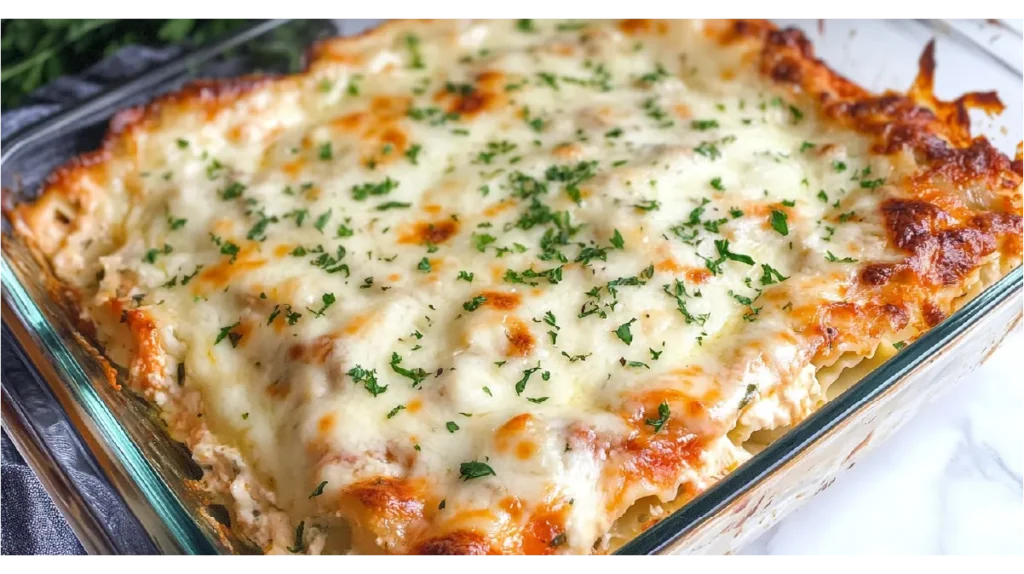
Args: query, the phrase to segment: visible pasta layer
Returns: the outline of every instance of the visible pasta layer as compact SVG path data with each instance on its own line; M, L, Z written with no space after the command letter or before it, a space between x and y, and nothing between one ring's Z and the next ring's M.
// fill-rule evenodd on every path
M603 549L613 523L639 499L693 497L747 458L738 441L798 423L826 398L817 369L874 354L880 345L903 344L948 316L958 298L1021 263L1021 166L970 134L966 109L999 110L994 94L969 94L947 103L932 96L933 48L922 57L920 77L907 95L869 93L825 68L801 33L754 21L460 22L395 22L363 36L320 43L303 75L201 83L116 117L104 146L54 173L40 199L13 212L17 230L40 249L61 279L73 286L110 349L128 351L132 386L160 406L171 428L211 470L209 484L235 498L234 522L268 552L362 551L404 553L580 553ZM351 541L340 535L339 518L351 523Z

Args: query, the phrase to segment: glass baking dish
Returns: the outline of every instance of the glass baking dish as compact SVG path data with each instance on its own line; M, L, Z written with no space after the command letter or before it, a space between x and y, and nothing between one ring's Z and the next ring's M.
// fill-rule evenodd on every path
M4 366L3 425L90 553L251 553L259 550L232 534L229 515L219 501L194 485L201 472L181 445L168 438L153 410L129 392L114 389L81 341L90 335L64 303L60 291L12 233L5 215L2 248L2 307L5 339L13 341L26 369L18 373ZM871 372L707 491L619 548L619 554L729 553L760 534L810 496L830 485L838 472L849 467L873 445L887 437L929 399L984 361L1021 319L1024 275L1020 266L932 330ZM939 97L951 97L970 90L996 90L1008 108L1000 118L975 121L975 132L986 134L1000 150L1010 153L1022 138L1021 24L979 21L779 21L803 28L824 60L841 73L873 90L906 89L915 75L917 58L928 39L936 38L938 67L936 87ZM47 174L72 156L96 148L114 112L179 88L191 78L235 76L256 71L278 73L298 70L306 47L323 35L356 33L373 25L374 21L264 21L206 48L197 50L12 136L4 135L0 160L5 207L34 194ZM105 485L114 495L97 498L96 484Z

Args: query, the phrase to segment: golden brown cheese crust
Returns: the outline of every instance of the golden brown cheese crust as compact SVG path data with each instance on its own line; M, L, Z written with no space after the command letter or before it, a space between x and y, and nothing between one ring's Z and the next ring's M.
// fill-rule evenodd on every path
M965 278L976 273L983 260L995 254L1004 273L1021 262L1021 152L1012 162L981 137L971 137L967 109L978 108L994 113L1002 107L994 93L968 93L949 103L933 96L934 45L930 43L921 58L918 78L908 93L873 95L832 71L815 56L809 40L798 30L782 30L765 21L735 21L712 24L708 29L722 44L752 43L759 47L755 67L798 101L810 103L840 127L873 137L875 153L891 156L906 155L920 167L912 176L889 184L898 190L881 205L889 244L906 256L900 261L860 261L859 284L848 287L846 302L798 305L792 310L816 360L827 362L846 352L864 353L882 337L904 331L910 324L926 330L949 315L965 291ZM211 119L247 94L298 82L300 76L201 81L144 106L117 113L101 148L75 158L48 177L39 201L15 207L12 216L18 233L50 257L59 251L102 199L103 182L134 159L138 139L184 110L205 112ZM514 518L501 540L489 539L471 526L475 518L449 518L440 532L433 516L438 503L427 488L414 481L384 477L350 486L340 494L337 506L371 538L386 539L385 549L427 554L551 553L558 550L552 543L564 530L564 514L557 505L545 512L506 512ZM618 463L605 471L619 474L622 485L646 481L669 483L698 456L704 445L691 433L670 421L665 433L651 434L644 424L664 401L676 406L681 398L658 393L644 398L634 411L621 413L637 430L636 438L611 448L587 429L579 429L576 448L599 450ZM143 381L164 375L158 332L143 310L120 311L134 338L133 376ZM481 77L469 96L439 92L436 100L448 110L471 116L505 105L501 91L488 89L502 78ZM442 217L408 228L404 241L415 245L443 243L458 231L458 223ZM311 70L322 64L351 64L358 56L346 49L353 39L334 39L310 49ZM373 132L373 137L405 149L406 142L380 124L386 113L373 118L343 118L340 125ZM664 34L668 28L658 21L624 21L619 28L635 36ZM510 355L525 356L533 342L527 328L510 336ZM488 306L515 306L507 298L495 293L485 295ZM700 409L700 403L683 403L681 408ZM404 106L398 101L396 113L404 116Z

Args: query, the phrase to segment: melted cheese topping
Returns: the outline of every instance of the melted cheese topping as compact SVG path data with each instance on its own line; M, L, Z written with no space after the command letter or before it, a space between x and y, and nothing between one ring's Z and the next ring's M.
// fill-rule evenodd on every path
M824 121L763 79L748 65L749 45L713 46L700 22L559 24L540 21L393 25L363 39L326 45L311 73L247 94L216 110L190 109L133 138L134 163L109 184L125 201L106 207L98 225L113 238L103 255L70 264L100 310L110 306L130 324L152 321L152 362L133 361L133 374L172 395L185 392L215 440L236 449L270 502L306 531L261 535L266 550L319 548L334 515L356 522L355 545L364 551L588 552L606 536L614 521L641 497L697 493L748 456L727 435L740 424L744 435L797 423L824 399L798 310L844 301L863 261L896 261L878 206L901 165L870 154L868 139Z

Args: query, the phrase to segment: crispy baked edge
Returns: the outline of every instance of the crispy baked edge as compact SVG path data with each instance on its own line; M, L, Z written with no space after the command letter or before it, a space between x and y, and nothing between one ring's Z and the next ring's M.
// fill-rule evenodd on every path
M990 92L969 92L948 103L934 96L935 43L930 41L920 58L918 76L906 94L891 91L876 96L840 75L816 57L810 42L798 29L780 29L768 21L740 20L710 23L706 31L720 43L753 42L758 46L756 63L762 74L797 100L814 105L822 117L873 139L872 153L889 156L908 152L921 167L919 181L904 182L908 189L926 185L934 176L959 186L982 185L989 194L989 211L959 214L966 224L950 231L932 225L941 209L917 198L889 198L881 205L890 245L908 256L902 264L862 264L859 279L866 287L882 293L902 275L915 281L962 290L965 276L978 268L983 253L999 252L1001 275L1020 262L1022 147L1019 143L1014 160L994 149L985 137L971 137L968 110L977 108L992 114L1004 108L996 95ZM29 244L43 264L59 250L76 247L67 243L76 223L89 216L92 204L99 199L85 182L90 179L102 180L115 163L130 157L136 132L155 129L175 112L201 110L213 115L251 92L300 81L324 65L344 65L344 48L401 28L416 26L414 21L393 21L353 37L328 39L309 49L305 71L281 77L249 76L224 80L201 80L140 106L116 113L99 149L72 158L48 177L36 202L4 207L19 237ZM450 536L423 540L415 550L425 553L477 553L491 550L489 541L465 538L473 533L453 532ZM950 314L952 302L924 308L923 319L931 327ZM881 319L893 324L906 323L905 313L887 304L875 308ZM822 320L818 347L832 348L838 342ZM628 28L635 33L654 33L658 27L649 21L628 21ZM928 275L917 277L915 259L932 258L938 249L938 264L926 266ZM394 492L379 501L384 505L395 502Z

